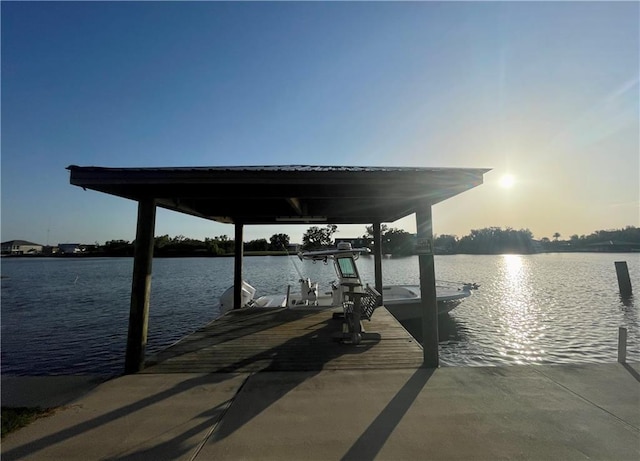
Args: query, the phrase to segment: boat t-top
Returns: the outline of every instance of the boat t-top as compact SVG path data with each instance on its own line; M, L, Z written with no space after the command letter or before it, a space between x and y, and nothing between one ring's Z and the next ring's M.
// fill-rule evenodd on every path
M323 290L318 283L302 275L298 268L299 282L299 292L294 293L289 285L286 293L265 295L255 298L256 289L244 280L242 284L242 308L260 308L277 307L295 309L342 308L347 317L357 317L350 322L360 323L360 319L369 319L382 300L386 308L401 322L421 316L421 294L419 285L388 285L382 287L382 295L369 284L363 283L356 262L361 254L368 254L372 251L367 248L353 248L349 242L340 242L336 248L299 252L298 257L302 260L321 261L327 264L332 263L338 278ZM467 283L436 282L436 296L439 315L448 313L465 298L470 296L473 290L478 288L477 284ZM220 298L220 308L223 313L233 308L233 286L226 290ZM359 326L354 324L353 328L359 333ZM358 338L354 336L354 342L359 342Z

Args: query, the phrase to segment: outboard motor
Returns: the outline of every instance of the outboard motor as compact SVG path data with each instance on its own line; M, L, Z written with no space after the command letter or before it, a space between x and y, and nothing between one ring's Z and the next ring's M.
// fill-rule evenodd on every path
M220 298L220 309L221 313L227 312L229 310L234 308L234 287L233 285L225 291ZM252 302L256 291L256 289L246 282L244 280L242 283L241 302L241 307L249 306Z

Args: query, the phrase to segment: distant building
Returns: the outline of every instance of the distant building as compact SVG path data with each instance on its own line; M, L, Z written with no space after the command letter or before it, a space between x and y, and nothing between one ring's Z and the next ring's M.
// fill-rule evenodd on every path
M58 246L59 252L63 254L73 254L82 252L81 244L77 243L59 243Z
M59 250L57 246L45 245L43 248L43 254L46 255L53 255L59 253Z
M22 240L11 240L0 244L0 251L2 254L25 255L41 254L43 250L43 245L35 243Z

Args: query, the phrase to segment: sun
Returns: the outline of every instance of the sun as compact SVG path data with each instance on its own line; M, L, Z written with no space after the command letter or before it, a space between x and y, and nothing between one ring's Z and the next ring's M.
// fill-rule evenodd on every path
M499 183L502 188L508 189L514 186L515 182L515 178L513 175L509 174L504 174L500 179Z

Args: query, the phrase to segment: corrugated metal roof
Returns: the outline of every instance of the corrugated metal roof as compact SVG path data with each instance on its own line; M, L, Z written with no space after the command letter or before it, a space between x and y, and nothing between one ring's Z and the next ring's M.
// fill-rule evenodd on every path
M321 222L341 224L356 223L393 222L426 206L430 206L481 184L488 169L468 168L437 168L373 166L284 165L122 168L85 167L70 165L71 183L78 186L134 200L153 198L158 206L220 222L241 222L247 224L268 224L278 222Z
M423 167L370 166L340 166L318 165L258 165L236 166L194 166L190 167L186 166L174 167L107 167L70 165L66 168L70 170L81 168L85 170L89 169L110 170L143 171L234 171L271 171L294 172L406 172L410 171L417 172L431 172L451 170L451 168Z
M0 243L1 246L15 245L32 246L42 246L44 245L23 240L12 240Z

